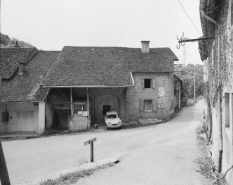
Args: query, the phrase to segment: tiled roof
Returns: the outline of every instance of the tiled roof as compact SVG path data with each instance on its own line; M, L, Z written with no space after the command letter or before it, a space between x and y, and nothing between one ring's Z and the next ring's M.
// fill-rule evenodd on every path
M119 48L115 48L85 47L69 47L67 46L63 48L56 61L51 67L47 74L45 79L44 84L52 86L90 86L125 86L133 84L129 68L127 63L125 60L125 49Z
M2 80L1 84L0 85L0 101L37 101L44 100L47 94L49 89L41 89L40 85L49 68L59 53L58 51L38 51L32 59L27 62L23 76L15 75L12 79L6 80Z
M2 79L10 79L15 72L18 68L19 64L18 62L25 63L37 52L37 49L35 48L1 48L0 53L0 75Z
M132 49L131 51L135 53L133 60L127 60L129 64L129 67L132 72L173 72L174 68L174 61L178 61L178 59L175 54L174 54L170 48L150 48L150 53L142 53L140 49Z
M45 78L44 84L47 86L96 86L128 86L133 84L130 72L173 72L173 68L174 60L178 60L174 53L168 48L154 48L150 49L150 53L145 54L141 53L141 49L137 48L108 47L73 47L67 46L62 49L56 61L51 67L48 72Z

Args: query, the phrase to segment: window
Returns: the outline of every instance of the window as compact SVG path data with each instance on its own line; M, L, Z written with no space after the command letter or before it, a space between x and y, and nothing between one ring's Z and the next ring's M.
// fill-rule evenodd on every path
M147 111L152 111L152 100L144 100L144 110Z
M87 111L87 106L86 102L81 102L77 103L74 103L74 113L77 113L81 111L82 112L83 111Z
M231 124L233 127L233 92L231 95Z
M233 26L233 0L231 0L231 26Z
M225 127L229 128L230 126L230 100L229 102L230 98L229 93L225 93Z
M144 88L151 88L151 79L144 79Z

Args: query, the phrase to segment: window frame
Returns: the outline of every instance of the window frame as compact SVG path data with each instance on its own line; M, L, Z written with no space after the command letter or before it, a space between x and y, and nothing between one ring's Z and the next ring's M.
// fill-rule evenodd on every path
M144 78L144 87L142 88L147 89L151 89L152 87L152 79L150 78ZM146 84L146 80L150 80L150 87L146 87L146 85L148 82Z
M152 112L153 110L153 100L151 99L144 99L143 102L143 111L146 112ZM150 102L150 107L151 109L150 110L146 110L145 108L145 104L146 100L148 102Z

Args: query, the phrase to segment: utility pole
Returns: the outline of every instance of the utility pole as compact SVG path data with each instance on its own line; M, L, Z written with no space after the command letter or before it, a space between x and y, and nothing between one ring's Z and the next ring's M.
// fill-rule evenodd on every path
M194 102L196 98L195 95L195 65L194 67Z

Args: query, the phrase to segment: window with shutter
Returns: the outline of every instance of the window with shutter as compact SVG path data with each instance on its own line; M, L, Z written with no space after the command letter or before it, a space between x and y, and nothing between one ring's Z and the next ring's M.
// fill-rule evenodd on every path
M140 100L139 103L139 107L140 111L143 111L144 109L144 100Z
M147 111L152 111L152 100L144 100L144 110Z
M153 101L153 111L157 112L155 111L157 111L157 105L158 107L157 102L157 100L155 98Z
M156 89L156 82L154 78L152 81L152 88L155 89Z

